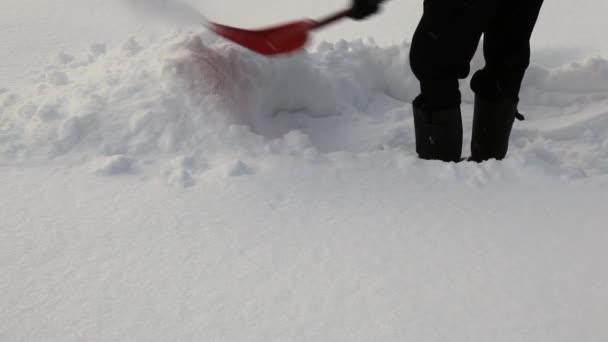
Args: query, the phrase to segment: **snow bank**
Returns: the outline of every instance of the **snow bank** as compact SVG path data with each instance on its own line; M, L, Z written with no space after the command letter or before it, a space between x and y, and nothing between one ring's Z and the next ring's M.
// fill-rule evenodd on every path
M147 169L162 170L169 180L181 179L188 185L193 174L217 168L225 168L262 156L296 155L309 160L331 160L336 152L353 154L357 160L371 153L383 153L388 163L415 156L410 104L417 91L417 83L408 66L408 44L380 48L371 41L324 43L314 52L276 59L261 57L206 33L174 33L162 39L143 43L131 38L119 48L108 50L104 44L94 44L86 55L76 56L63 52L37 76L31 89L19 92L3 89L0 93L0 163L32 164L53 161L92 165L93 172L108 175L136 173ZM603 134L608 126L608 61L599 57L553 70L536 66L531 68L522 92L522 110L529 113L530 122L516 126L511 154L514 167L542 168L559 175L604 175L608 173L608 140ZM239 165L225 175L252 173L255 167ZM473 101L471 92L465 90L465 104ZM478 57L474 67L482 66ZM189 160L186 166L179 160Z

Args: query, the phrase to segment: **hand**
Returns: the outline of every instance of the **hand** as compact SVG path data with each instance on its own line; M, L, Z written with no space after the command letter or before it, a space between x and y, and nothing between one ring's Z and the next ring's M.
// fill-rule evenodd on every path
M348 16L353 19L357 20L361 20L366 18L378 12L380 8L380 4L385 0L353 0L352 8Z

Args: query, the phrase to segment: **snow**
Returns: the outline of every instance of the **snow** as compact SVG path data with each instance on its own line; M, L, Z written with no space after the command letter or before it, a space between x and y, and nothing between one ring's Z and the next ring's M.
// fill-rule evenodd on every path
M0 38L5 37L0 78L0 340L405 341L607 341L608 274L602 262L607 257L608 141L608 61L601 40L571 42L597 21L597 9L579 5L572 15L592 12L580 29L570 28L572 36L549 36L546 28L564 8L548 3L549 19L538 28L535 62L523 83L521 109L529 120L515 125L508 158L501 162L447 164L416 159L410 104L419 88L409 68L407 35L396 33L394 10L370 23L338 25L320 37L329 40L297 55L273 59L263 58L191 25L202 18L196 7L214 19L237 3L185 3L161 1L110 1L86 5L69 0L49 3L31 0L0 4L15 15L0 25ZM473 96L464 80L465 156L468 152ZM363 35L347 28L373 26L391 39L354 39ZM44 33L46 40L23 58L31 29ZM318 11L309 2L287 11ZM231 13L226 20L252 23ZM413 4L393 2L391 8L404 8ZM473 68L481 67L484 60L478 55ZM265 17L272 21L280 10Z
M0 200L6 220L1 241L2 293L0 329L4 340L24 339L173 340L389 340L462 341L482 339L501 341L602 341L606 335L604 320L606 316L605 224L597 220L605 217L606 191L598 191L593 184L570 183L541 176L517 180L492 178L499 163L466 175L476 182L462 181L451 165L428 166L409 158L399 167L356 168L351 161L340 161L340 167L283 161L271 171L260 172L251 178L210 178L185 191L156 182L127 178L107 179L90 177L77 170L42 171L38 169L3 171L2 187L8 195Z

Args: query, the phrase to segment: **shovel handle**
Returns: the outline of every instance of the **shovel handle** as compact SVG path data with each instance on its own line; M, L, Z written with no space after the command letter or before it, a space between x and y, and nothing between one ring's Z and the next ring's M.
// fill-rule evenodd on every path
M314 23L312 27L313 30L318 29L319 29L335 22L346 17L350 14L351 10L352 9L347 9L333 15L315 22Z

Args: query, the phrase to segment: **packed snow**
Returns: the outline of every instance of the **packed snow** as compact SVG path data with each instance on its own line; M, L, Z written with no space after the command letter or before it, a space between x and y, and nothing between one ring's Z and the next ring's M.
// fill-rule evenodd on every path
M392 19L382 26L397 43L363 37L348 40L329 38L296 55L268 59L190 25L203 18L194 8L206 7L215 17L214 4L127 0L114 8L105 2L92 20L97 26L112 12L134 19L86 33L70 45L45 50L45 64L29 59L27 77L15 76L24 48L10 40L7 66L0 74L0 340L393 341L577 341L602 342L608 340L608 272L604 261L608 256L608 212L608 61L601 45L563 47L547 38L536 48L535 61L524 81L520 109L528 120L516 123L507 160L482 163L422 161L416 158L411 103L419 87L409 68L407 34L396 37ZM56 6L72 13L62 30L71 34L84 10L67 0L51 4L33 0L5 5L20 14L36 7L35 16ZM463 80L465 136L470 138L473 95ZM163 33L141 32L143 20L163 21ZM330 32L335 37L352 35L337 27ZM475 57L473 69L483 67L483 56ZM98 37L113 31L105 44ZM178 22L190 27L167 29ZM7 29L0 36L19 34ZM464 155L470 141L465 137Z

